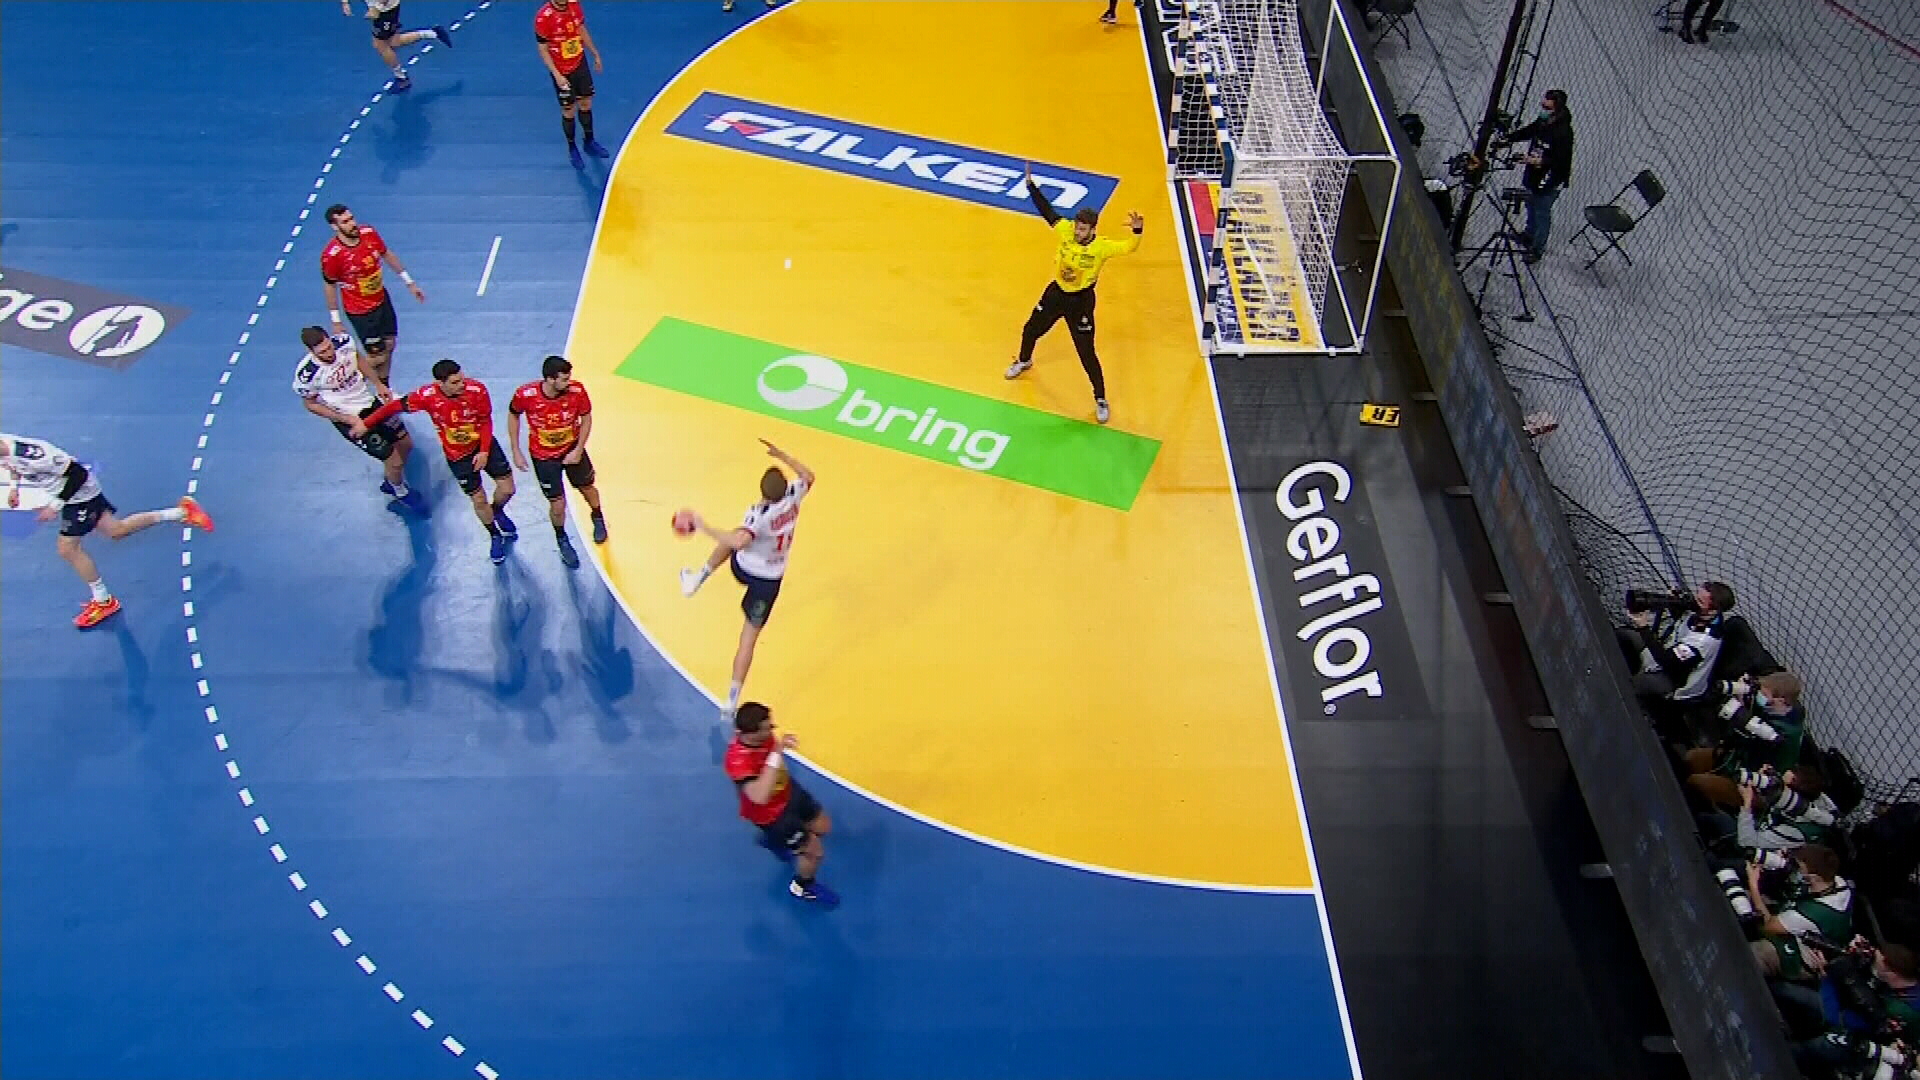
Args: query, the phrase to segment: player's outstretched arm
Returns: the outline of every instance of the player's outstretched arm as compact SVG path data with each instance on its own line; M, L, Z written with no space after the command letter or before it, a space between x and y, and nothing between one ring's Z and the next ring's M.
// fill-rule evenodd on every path
M795 471L803 486L810 489L814 486L816 475L810 468L767 440L760 440L767 449L769 455Z
M1030 162L1024 165L1024 177L1030 198L1041 217L1050 227L1061 220L1061 216L1050 204L1033 180Z

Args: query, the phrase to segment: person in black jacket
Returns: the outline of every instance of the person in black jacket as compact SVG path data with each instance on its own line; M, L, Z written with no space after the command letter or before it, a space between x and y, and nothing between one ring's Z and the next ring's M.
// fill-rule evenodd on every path
M1528 192L1525 234L1527 250L1524 261L1535 262L1543 255L1549 238L1553 205L1569 181L1574 144L1574 134L1565 91L1553 88L1544 95L1541 112L1535 120L1495 140L1496 148L1527 140L1533 143L1526 156L1522 182Z

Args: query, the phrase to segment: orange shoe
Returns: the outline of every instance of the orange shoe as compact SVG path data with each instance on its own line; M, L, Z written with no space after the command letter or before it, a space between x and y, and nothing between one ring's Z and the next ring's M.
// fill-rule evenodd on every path
M179 503L179 507L185 514L185 522L191 527L205 531L211 531L215 528L211 518L192 496L184 496Z
M74 621L77 628L87 629L97 625L122 610L117 597L110 597L105 602L89 601Z

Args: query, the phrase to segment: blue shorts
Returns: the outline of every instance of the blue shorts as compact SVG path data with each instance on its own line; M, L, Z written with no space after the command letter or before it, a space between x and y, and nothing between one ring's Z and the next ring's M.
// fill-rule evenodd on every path
M401 22L400 7L396 5L392 10L374 14L371 21L373 39L384 41L390 39L399 32Z
M777 578L767 579L745 572L738 563L737 554L729 561L734 577L745 589L741 607L747 621L755 627L764 627L780 591L782 579Z

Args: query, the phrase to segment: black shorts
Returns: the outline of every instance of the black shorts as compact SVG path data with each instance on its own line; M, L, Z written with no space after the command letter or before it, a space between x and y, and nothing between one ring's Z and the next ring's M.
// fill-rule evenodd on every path
M566 84L566 89L562 90L559 83L549 79L549 83L555 87L556 95L562 108L582 99L589 99L594 96L595 86L587 58L583 56L579 65L570 73L563 73L561 78Z
M365 436L357 438L352 435L350 425L334 422L334 426L345 438L371 457L384 462L391 456L396 445L410 436L399 416L393 416L374 426L368 428ZM380 407L377 403L360 410L359 415L364 418L370 415Z
M729 561L735 579L746 588L741 607L747 621L757 627L764 627L780 591L782 578L762 578L746 572L738 565L737 554Z
M384 41L390 39L399 32L401 21L400 7L396 5L393 9L385 12L374 13L370 18L373 39Z
M474 453L459 459L448 459L448 465L462 492L470 496L481 490L480 472L473 464ZM485 473L497 481L511 476L512 467L496 438L490 441L487 450L488 459L484 467Z
M590 456L584 452L577 464L567 465L559 458L545 459L533 458L532 465L541 492L550 500L562 498L562 475L577 490L592 486L595 480L595 472Z
M393 341L397 336L397 315L390 293L382 301L380 306L369 312L362 314L347 313L347 317L356 335L368 352L378 352L390 348Z
M116 508L102 493L82 502L64 504L61 511L62 524L59 534L74 537L84 537L95 529L103 515L116 512Z
M770 842L796 854L803 850L810 834L808 827L823 813L820 804L803 788L789 777L790 789L789 801L779 817L773 822L759 827Z
M1044 333L1051 329L1055 322L1063 318L1067 320L1069 332L1077 337L1094 335L1096 298L1093 286L1074 292L1065 291L1055 282L1048 285L1029 319L1029 329L1038 333Z

